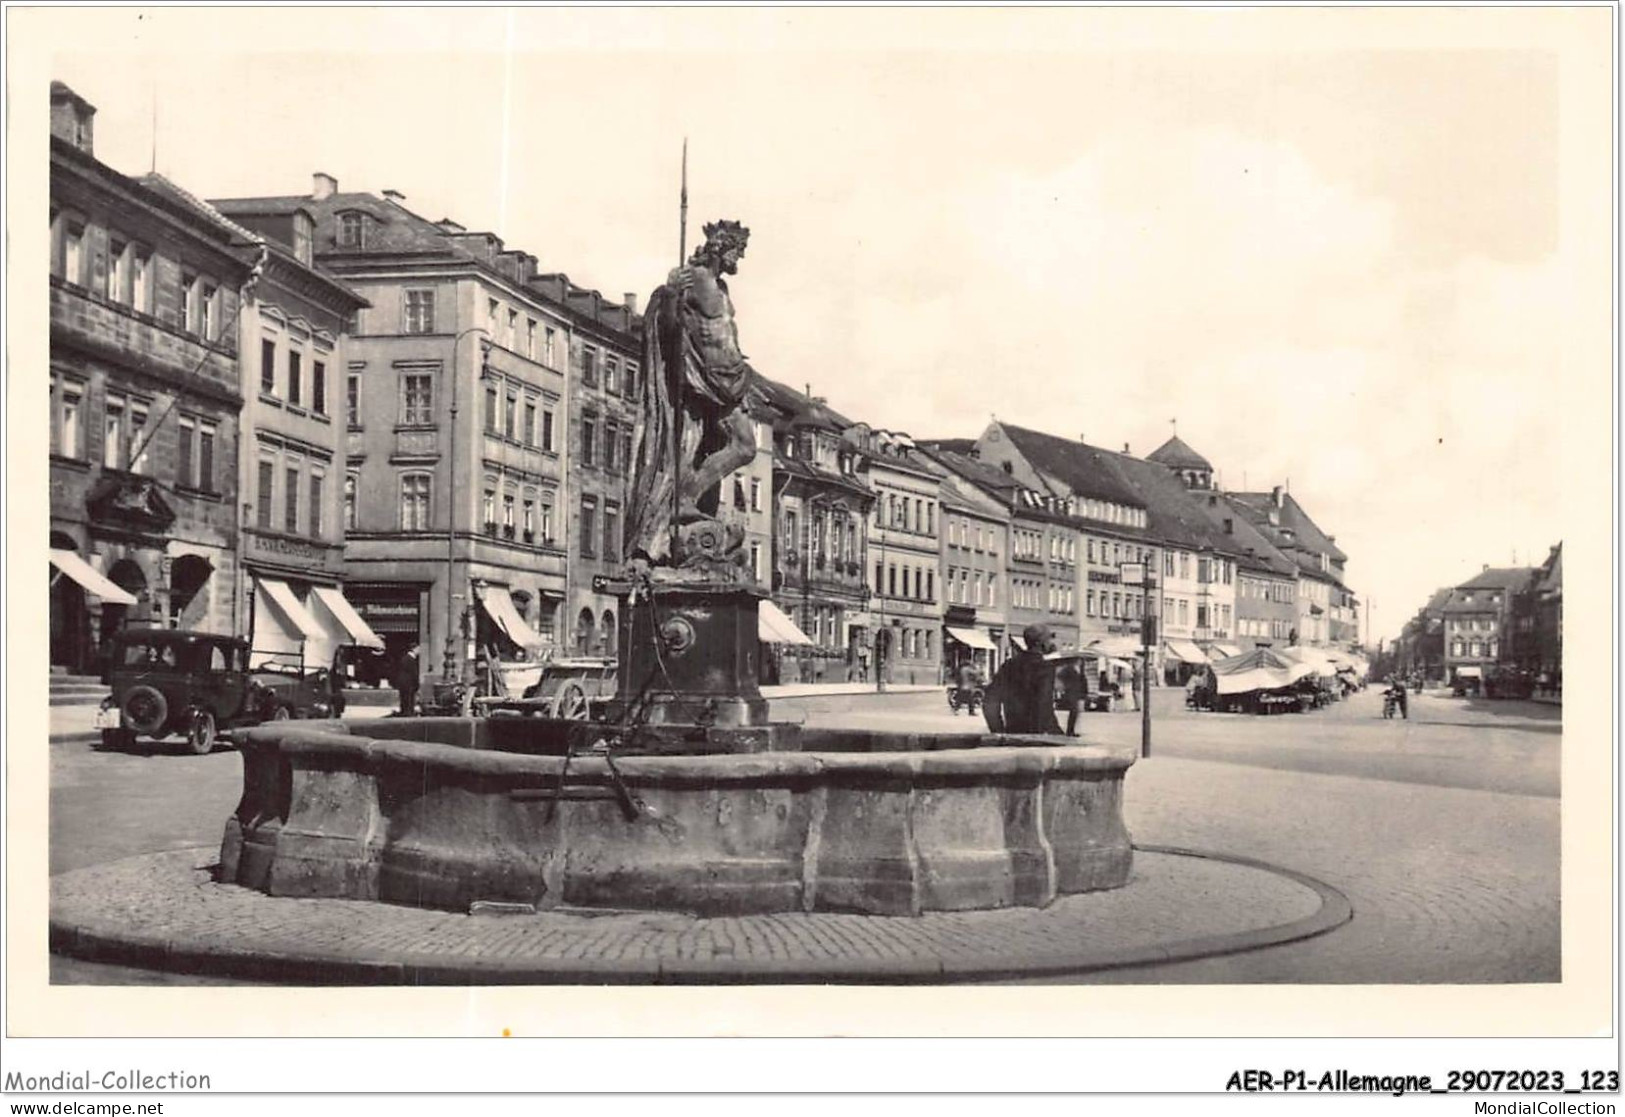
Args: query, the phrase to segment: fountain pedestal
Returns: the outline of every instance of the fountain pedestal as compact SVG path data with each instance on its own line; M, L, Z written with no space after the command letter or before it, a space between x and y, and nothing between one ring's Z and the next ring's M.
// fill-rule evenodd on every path
M766 592L736 583L693 581L639 587L619 586L618 647L621 651L616 697L609 710L612 722L637 720L646 724L706 727L760 727L768 724L768 704L759 691L758 607Z

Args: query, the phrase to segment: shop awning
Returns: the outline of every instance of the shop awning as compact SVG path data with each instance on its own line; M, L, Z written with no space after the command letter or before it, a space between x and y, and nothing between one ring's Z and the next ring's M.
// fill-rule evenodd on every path
M978 630L951 626L945 626L947 633L953 638L968 647L987 650L996 651L996 647L988 637Z
M758 638L760 643L768 643L812 646L813 641L802 632L789 617L770 600L764 599L759 603L758 616Z
M1240 654L1239 649L1232 645L1214 642L1210 647L1210 658L1231 658Z
M285 582L261 577L257 583L283 615L306 640L320 640L324 635L323 627L305 607Z
M97 571L78 554L70 550L52 548L49 553L51 564L63 575L80 585L85 591L107 603L125 605L137 605L137 599Z
M1455 669L1455 673L1457 677L1468 678L1482 678L1482 669L1478 666L1462 666Z
M1009 633L1008 638L1015 647L1022 650L1026 650L1027 646L1022 635L1015 633Z
M524 648L544 647L548 642L529 626L517 610L506 587L487 585L478 591L479 598L489 616L514 644Z
M1121 658L1135 658L1140 654L1142 647L1140 640L1136 637L1124 635L1114 635L1090 640L1089 647L1110 656Z
M1174 658L1195 665L1204 665L1210 662L1197 646L1189 640L1171 639L1165 642L1164 647L1168 654Z
M337 587L318 586L313 588L314 596L339 624L354 645L378 649L384 648L384 643L359 615Z

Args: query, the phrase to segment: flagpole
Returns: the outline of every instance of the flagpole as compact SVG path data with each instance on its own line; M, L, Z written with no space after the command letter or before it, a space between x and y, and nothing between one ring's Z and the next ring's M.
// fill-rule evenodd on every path
M674 386L672 425L672 475L673 479L671 532L668 557L675 562L677 558L681 511L681 487L684 409L682 395L685 378L680 372L673 376L671 370L664 370L669 384ZM680 192L679 268L686 265L686 226L688 206L687 167L687 139L685 135L682 150ZM658 325L650 326L646 324L646 328L653 328L659 331Z
M688 207L687 172L687 137L683 140L681 172L680 205L680 234L678 267L683 266L686 262L686 222Z

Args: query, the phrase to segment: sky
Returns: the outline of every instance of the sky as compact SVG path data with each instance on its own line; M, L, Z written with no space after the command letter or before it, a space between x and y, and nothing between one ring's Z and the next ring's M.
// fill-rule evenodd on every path
M1144 456L1174 432L1214 463L1224 488L1261 490L1283 483L1349 556L1347 580L1373 609L1371 636L1392 636L1434 588L1463 580L1484 565L1537 564L1565 530L1553 479L1578 465L1565 458L1564 304L1576 281L1562 201L1563 77L1557 53L1503 34L1448 50L1355 33L1360 12L1295 14L1300 40L1230 32L1271 13L1141 11L1129 31L1100 12L609 12L300 11L296 28L201 20L195 11L104 14L104 39L63 34L52 48L51 72L97 106L97 156L127 174L155 168L203 197L307 193L315 170L334 174L343 190L400 190L415 213L490 231L587 287L645 298L677 260L679 151L689 141L690 248L706 220L738 218L753 234L733 290L743 348L761 372L824 397L843 414L920 438L975 437L992 417ZM1350 33L1301 21L1340 18Z

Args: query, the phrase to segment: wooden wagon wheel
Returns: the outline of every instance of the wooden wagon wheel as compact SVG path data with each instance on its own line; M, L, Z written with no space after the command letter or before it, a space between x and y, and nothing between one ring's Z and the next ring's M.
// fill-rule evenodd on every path
M573 720L586 720L588 716L588 703L584 689L579 683L571 681L565 683L560 689L554 703L553 716L558 719Z

